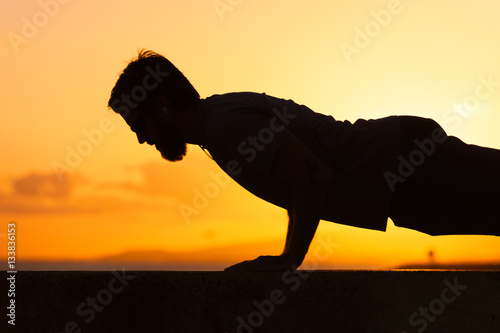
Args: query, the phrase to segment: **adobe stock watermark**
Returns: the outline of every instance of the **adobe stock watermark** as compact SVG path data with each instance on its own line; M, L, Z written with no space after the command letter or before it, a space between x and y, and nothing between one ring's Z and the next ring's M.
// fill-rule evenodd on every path
M397 174L386 170L384 177L391 191L395 193L395 187L397 183L402 183L412 175L418 167L422 166L425 162L435 151L438 145L446 141L447 135L441 127L437 127L432 132L429 138L425 138L421 140L417 139L414 142L417 147L406 156L399 155L397 158L399 162L397 169ZM486 77L482 76L478 78L479 82L475 88L473 93L464 98L463 103L445 112L445 123L452 125L453 129L459 128L463 121L479 110L481 103L491 98L500 85L500 81L494 81L493 76L491 74Z
M310 273L298 269L294 264L290 269L284 272L281 276L281 280L287 289L276 288L271 291L268 298L261 301L255 300L251 303L256 309L248 314L236 318L237 326L236 333L253 333L258 328L263 325L266 319L273 315L277 307L285 303L289 294L298 290L303 283L308 280ZM320 245L313 250L313 258L302 264L300 267L306 270L317 270L320 261L326 261L329 257L340 244L332 242L331 235L328 235L326 241L321 238L317 239Z
M51 165L52 169L61 183L64 179L64 174L73 172L83 161L83 158L88 156L93 153L94 148L102 144L104 135L113 132L115 128L115 126L110 119L102 118L97 127L90 130L84 129L83 128L82 133L85 138L81 140L73 147L68 145L64 148L66 149L65 164L58 161L53 161Z
M59 13L61 5L65 5L72 0L40 0L38 3L40 9L29 18L24 15L21 20L22 24L20 34L14 32L10 32L6 35L9 41L16 54L20 52L20 46L24 44L28 44L30 40L36 37L41 29L42 29Z
M458 277L455 277L453 283L446 279L443 282L446 287L442 289L439 297L430 301L427 307L419 307L418 312L416 311L409 316L408 321L411 326L416 329L416 332L421 333L427 329L429 324L435 322L440 315L445 311L446 307L456 301L457 297L461 295L462 291L466 290L468 286L459 284L458 281ZM407 331L402 331L399 333L412 333Z
M238 145L237 150L239 154L245 158L246 162L250 163L254 161L258 153L262 151L274 140L276 135L284 130L297 115L288 113L286 107L281 111L275 108L272 109L273 116L269 122L269 126L261 129L259 131L256 135L251 135Z
M384 176L386 181L392 193L397 189L395 187L398 182L403 183L414 173L417 168L425 163L426 159L430 157L436 151L437 145L446 141L447 136L442 128L438 127L433 130L430 138L425 138L421 140L415 138L414 142L417 148L410 152L407 157L400 155L397 158L399 163L396 174L390 171L385 171Z
M94 297L88 297L77 306L75 312L84 323L79 323L76 321L68 321L65 325L64 329L59 333L65 333L69 332L74 333L81 333L88 330L82 329L82 325L84 324L88 325L96 318L97 314L103 312L106 306L110 304L114 300L115 296L123 292L126 286L128 286L130 281L137 277L126 273L123 269L122 272L113 271L112 273L114 277L110 279L106 287L99 290Z
M66 148L65 164L58 161L53 161L51 166L57 177L61 183L64 179L64 174L72 172L82 163L84 158L92 154L94 148L102 144L105 135L114 131L115 126L110 119L102 118L97 127L90 130L83 129L82 133L85 138L76 143L74 146L67 145ZM110 106L114 111L120 113L125 120L130 114L131 108L135 109L139 104L145 100L150 92L157 88L170 73L161 71L159 63L154 70L149 66L146 67L147 74L143 77L142 84L133 87L129 94L122 93L120 97L112 101Z
M190 224L193 215L199 215L203 210L207 208L210 203L211 199L213 199L219 195L222 189L228 185L230 181L229 176L221 170L216 173L210 171L209 175L212 181L206 183L201 189L196 186L193 190L194 194L192 201L190 205L183 203L179 203L178 208L183 219L186 224Z
M223 21L225 17L226 13L234 11L236 7L238 7L244 1L242 0L217 0L213 2L213 4L214 8L220 20Z
M241 163L236 160L231 160L225 164L225 173L222 171L208 174L212 180L200 188L193 188L194 195L191 201L191 204L179 203L178 208L182 216L185 223L189 224L193 215L198 215L209 206L211 200L218 196L223 188L225 188L230 182L229 177L238 176L243 170ZM277 134L283 131L297 115L289 113L286 107L281 111L276 108L272 108L272 116L269 121L268 126L261 128L255 135L250 135L237 145L237 153L243 158L246 163L252 163L256 158L259 152L264 151L275 139Z
M385 8L377 11L373 9L370 13L372 20L368 21L363 27L356 26L354 29L354 35L353 39L350 43L343 41L339 44L340 50L349 65L352 61L352 57L359 54L370 45L373 40L380 35L383 30L389 26L392 21L394 16L398 15L403 11L404 7L399 0L390 0Z
M453 107L447 110L444 115L444 121L452 126L453 129L460 127L464 119L468 118L478 111L481 105L481 102L484 102L492 97L500 86L500 81L495 81L492 73L487 76L479 76L478 79L479 83L475 86L474 92L463 99L462 103L453 105Z

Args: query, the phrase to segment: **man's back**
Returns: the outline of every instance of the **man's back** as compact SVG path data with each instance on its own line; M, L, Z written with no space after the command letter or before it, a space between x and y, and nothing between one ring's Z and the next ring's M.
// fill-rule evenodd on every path
M289 100L280 99L261 94L244 92L213 96L199 102L199 110L204 116L202 125L204 129L206 146L216 161L235 181L260 198L287 209L290 205L290 190L272 177L270 172L277 150L289 131L310 148L317 156L331 167L335 173L324 209L321 215L322 219L344 224L385 231L390 204L391 192L384 178L384 173L394 168L399 146L399 122L396 116L374 120L359 120L352 124L347 121L337 121L332 117L317 113L306 107Z

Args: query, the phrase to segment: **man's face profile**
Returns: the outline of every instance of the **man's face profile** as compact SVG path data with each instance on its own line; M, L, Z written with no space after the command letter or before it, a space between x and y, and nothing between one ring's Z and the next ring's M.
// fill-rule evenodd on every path
M145 142L150 145L154 145L164 159L174 162L182 160L187 151L187 141L185 136L179 128L165 112L158 107L153 109L139 110L134 112L124 119L136 135L140 144Z

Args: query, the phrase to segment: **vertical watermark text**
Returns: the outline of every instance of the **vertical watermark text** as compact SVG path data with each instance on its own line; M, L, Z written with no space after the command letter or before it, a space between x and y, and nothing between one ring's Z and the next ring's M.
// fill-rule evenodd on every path
M12 221L7 224L7 268L7 282L8 288L7 295L8 299L7 314L7 321L9 325L15 326L16 318L16 278L17 274L16 265L16 222Z

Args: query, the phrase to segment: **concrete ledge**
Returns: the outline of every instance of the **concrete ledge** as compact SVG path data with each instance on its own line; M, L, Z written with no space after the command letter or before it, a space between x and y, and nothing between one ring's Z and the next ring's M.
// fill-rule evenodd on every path
M15 282L16 328L18 332L93 332L309 332L362 333L465 332L500 333L500 272L434 271L305 271L278 273L180 272L168 271L80 272L40 272L22 271L17 273Z

